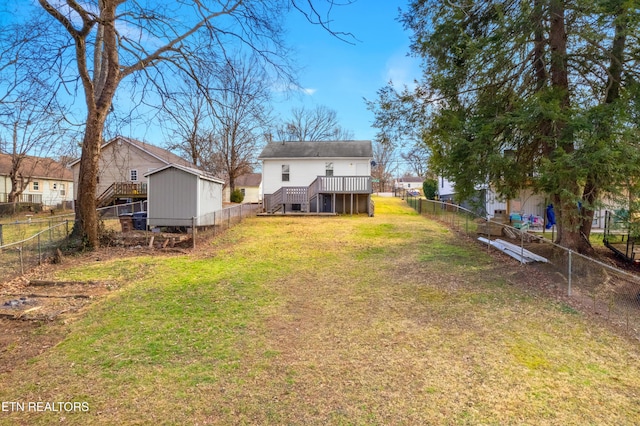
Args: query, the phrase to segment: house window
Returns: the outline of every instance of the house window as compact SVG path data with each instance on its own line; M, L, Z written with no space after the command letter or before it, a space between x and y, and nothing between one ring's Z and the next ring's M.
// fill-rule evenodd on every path
M65 188L65 184L61 183L59 186L60 194L61 196L65 196L66 195Z
M33 191L37 191L41 190L39 188L39 182L37 181L33 181L32 184L32 189Z
M333 176L333 163L331 162L326 162L325 165L325 172L326 170L325 176Z
M138 174L137 170L130 170L130 180L133 182L138 181Z
M289 182L290 180L290 170L289 165L282 165L282 181L285 182Z
M240 190L244 198L245 194L246 196L245 189L245 188L241 188Z

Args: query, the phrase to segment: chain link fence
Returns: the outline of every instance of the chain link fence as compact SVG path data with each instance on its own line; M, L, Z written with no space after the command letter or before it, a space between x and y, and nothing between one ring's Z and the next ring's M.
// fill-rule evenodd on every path
M44 221L26 221L0 225L0 231L2 235L0 249L0 282L10 280L23 274L28 270L42 263L46 258L50 257L61 244L69 235L73 227L73 221L63 217Z
M179 220L172 218L146 218L146 202L137 202L98 209L102 230L122 235L130 234L134 231L142 235L136 237L138 241L152 242L163 231L168 230L163 227L151 227L146 225L152 220L175 223L169 230L176 233L167 238L189 240L189 246L195 248L197 240L202 242L241 222L245 218L257 215L262 206L255 204L238 204L203 216ZM0 224L0 283L8 281L21 275L52 257L57 249L62 247L72 231L75 222L73 215L51 217L45 220L29 220ZM145 216L132 216L143 213ZM125 230L123 223L128 223Z
M640 338L640 276L603 261L593 259L553 243L553 230L533 230L494 220L488 220L458 205L410 196L405 196L406 202L422 215L445 224L450 228L486 244L487 250L500 249L518 260L522 266L547 272L555 293L561 296L571 304L575 304L617 325L636 338ZM547 261L530 261L537 255Z

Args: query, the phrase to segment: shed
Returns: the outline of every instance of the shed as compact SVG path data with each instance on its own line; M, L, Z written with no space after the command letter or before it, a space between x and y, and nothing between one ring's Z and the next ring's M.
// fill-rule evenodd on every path
M202 171L175 164L170 164L164 167L149 172L145 175L148 179L148 210L147 214L149 226L192 226L192 218L196 218L195 226L206 226L213 225L215 217L213 213L222 209L222 196L224 181Z

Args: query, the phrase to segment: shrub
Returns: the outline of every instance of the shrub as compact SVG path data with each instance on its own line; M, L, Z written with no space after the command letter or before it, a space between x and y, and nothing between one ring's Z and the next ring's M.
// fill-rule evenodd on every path
M231 193L230 197L230 201L234 203L241 203L244 199L244 194L238 189L236 189Z
M432 200L436 198L435 197L437 190L437 181L434 179L426 179L423 183L423 190L424 196L428 199Z

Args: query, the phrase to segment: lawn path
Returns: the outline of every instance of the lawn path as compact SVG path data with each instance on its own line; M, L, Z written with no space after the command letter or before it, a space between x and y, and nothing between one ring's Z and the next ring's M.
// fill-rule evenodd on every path
M397 199L378 199L375 216L253 218L212 241L209 248L189 256L116 261L68 270L64 278L125 275L129 284L70 325L67 340L20 369L0 377L0 400L87 401L90 413L0 413L0 424L175 424L337 425L346 424L504 424L559 425L582 424L635 424L640 416L637 399L640 395L639 349L636 345L607 331L554 301L508 284L514 271L523 276L518 263L497 261L475 244L418 215Z

